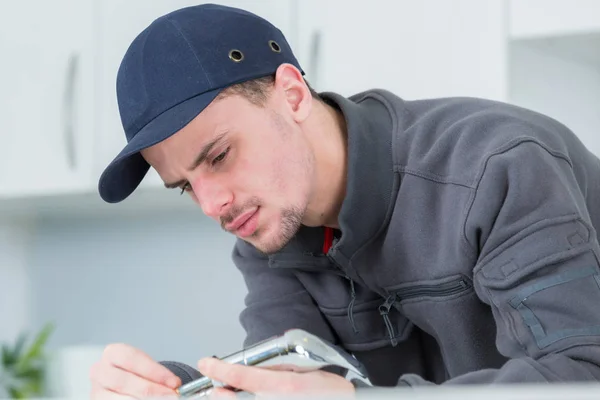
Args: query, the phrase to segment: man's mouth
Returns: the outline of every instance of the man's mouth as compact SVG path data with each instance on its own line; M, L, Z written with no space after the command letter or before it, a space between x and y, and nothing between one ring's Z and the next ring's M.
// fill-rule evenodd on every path
M242 237L248 236L252 234L256 229L257 221L258 207L257 207L243 213L237 217L229 224L225 225L225 229L230 232Z

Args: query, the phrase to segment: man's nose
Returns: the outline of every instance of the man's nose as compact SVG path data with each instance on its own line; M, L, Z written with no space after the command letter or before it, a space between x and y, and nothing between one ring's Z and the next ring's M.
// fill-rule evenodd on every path
M223 186L215 182L209 183L205 181L199 188L193 187L197 201L204 213L209 217L217 219L222 216L230 205L232 200L232 193Z

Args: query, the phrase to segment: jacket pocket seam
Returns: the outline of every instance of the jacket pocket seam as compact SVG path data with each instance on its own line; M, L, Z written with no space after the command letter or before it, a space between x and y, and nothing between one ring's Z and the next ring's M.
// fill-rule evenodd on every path
M548 265L557 264L571 260L593 249L593 243L589 240L561 250L556 250L529 261L523 262L520 266L517 258L513 257L494 267L494 260L490 260L486 264L478 266L474 272L474 276L483 284L488 287L498 289L504 289L512 286L525 277ZM582 220L578 219L567 223L579 222L583 226L587 228L587 225ZM495 269L500 269L504 275L493 276ZM533 234L540 234L541 230L536 230Z
M401 305L409 304L426 301L437 302L453 300L473 292L474 288L472 279L462 274L453 274L440 278L424 280L396 285L384 288L388 294L392 294L396 296L396 304ZM410 296L402 292L411 289L417 288L420 286L428 286L422 290L426 291L417 295ZM450 293L439 289L443 284L454 284L463 286L449 289Z
M565 225L574 223L578 223L584 227L587 231L587 237L586 242L588 242L590 235L589 226L575 213L571 213L551 219L539 221L527 227L516 233L502 243L478 262L473 271L475 275L481 273L485 276L482 272L489 264L493 263L496 258L515 245L527 238L533 235L538 234L545 229L559 225Z
M362 313L372 311L374 307L379 305L383 301L379 299L376 299L361 303L355 303L353 307L353 314ZM324 313L331 316L345 316L348 312L348 306L334 307L328 307L319 305L320 310Z
M533 311L524 302L531 296L546 289L571 282L576 280L590 277L594 277L595 282L597 283L598 273L598 268L592 267L584 267L578 269L565 272L557 276L553 276L535 284L526 286L517 293L509 302L510 306L519 312L523 321L528 327L532 334L539 349L543 349L560 340L572 337L581 336L585 336L600 335L600 325L595 325L584 328L572 329L563 329L549 333L545 331L540 321Z
M401 306L417 303L424 302L433 302L435 303L452 301L467 295L472 294L474 290L473 287L468 287L460 292L454 294L441 296L424 296L402 300L401 298L395 303Z

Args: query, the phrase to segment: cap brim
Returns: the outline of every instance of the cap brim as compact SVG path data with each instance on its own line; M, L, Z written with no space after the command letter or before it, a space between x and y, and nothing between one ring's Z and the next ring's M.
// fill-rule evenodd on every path
M216 89L191 98L164 112L157 117L140 130L105 169L100 177L98 188L101 198L108 203L117 203L128 197L138 187L149 170L150 166L141 155L140 151L163 141L171 136L184 127L212 102L223 89Z

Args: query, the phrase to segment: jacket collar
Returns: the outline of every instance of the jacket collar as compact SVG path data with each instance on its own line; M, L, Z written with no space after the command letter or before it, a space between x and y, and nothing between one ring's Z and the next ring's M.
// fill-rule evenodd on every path
M342 204L339 219L341 238L335 242L328 253L345 269L353 255L377 236L387 224L390 218L399 183L399 175L394 172L393 137L399 127L395 112L383 93L378 91L368 91L346 98L336 93L329 92L321 93L321 97L330 105L340 110L346 121L348 137L348 161L346 194Z
M385 228L393 210L393 206L399 183L398 175L394 172L393 149L393 137L398 126L395 112L382 91L370 91L347 98L332 92L320 93L321 97L330 105L338 109L345 119L348 137L348 160L346 193L342 205L339 217L341 236L332 246L327 254L323 254L323 245L326 236L324 227L302 227L291 241L280 251L269 256L269 265L273 268L288 268L301 270L330 271L344 274L348 273L349 262L356 252L363 248ZM344 271L340 271L331 266L327 256L331 256Z

